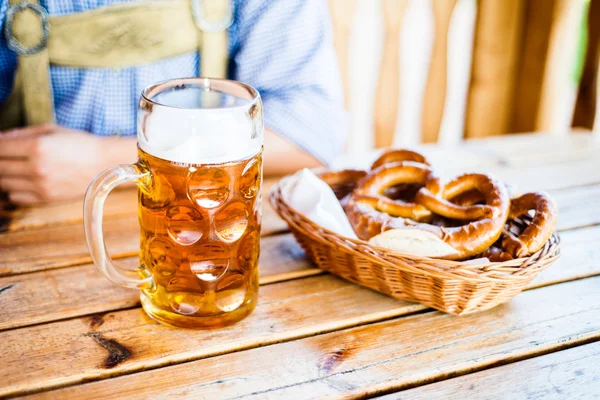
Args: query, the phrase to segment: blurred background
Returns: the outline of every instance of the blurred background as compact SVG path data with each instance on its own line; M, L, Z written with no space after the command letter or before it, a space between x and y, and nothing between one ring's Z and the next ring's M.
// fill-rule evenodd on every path
M422 142L456 143L465 138L475 138L512 133L543 131L565 136L574 127L592 130L597 113L600 22L600 0L328 0L334 26L335 46L344 82L346 107L351 113L351 131L347 147L348 152L360 152L370 148L397 145L409 146Z

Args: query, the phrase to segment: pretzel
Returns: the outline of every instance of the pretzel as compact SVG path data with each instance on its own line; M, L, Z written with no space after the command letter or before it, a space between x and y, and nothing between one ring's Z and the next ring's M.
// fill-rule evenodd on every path
M509 218L514 219L526 214L531 210L535 211L533 218L527 227L518 235L510 231L505 231L502 246L510 255L516 258L524 257L534 253L543 247L552 234L556 223L557 213L557 209L555 203L546 193L540 192L527 193L517 198L512 200L510 209Z
M482 253L481 256L487 258L492 262L503 262L515 259L508 253L501 248L494 245L491 246Z
M482 218L489 218L494 217L494 213L499 213L498 209L494 210L493 206L487 205L476 204L470 205L459 205L447 200L470 192L470 198L465 199L470 201L477 200L477 195L473 193L479 192L485 201L486 199L486 192L483 188L489 188L490 179L487 175L481 174L465 174L448 183L439 197L432 193L426 188L420 189L416 196L417 203L423 205L434 212L445 217L458 220L474 220ZM504 185L500 182L499 186L503 186L506 193Z
M471 214L481 214L480 218L465 225L454 227L443 227L406 220L402 221L392 221L382 226L382 234L371 239L372 243L392 248L398 251L410 252L411 248L405 248L407 244L413 245L409 240L411 235L421 235L424 231L430 236L419 237L420 241L427 240L432 247L432 251L439 252L442 245L439 240L455 251L437 257L453 260L461 260L480 253L497 241L501 234L508 216L510 204L508 193L504 184L482 174L465 174L448 183L442 191L442 198L428 198L428 206L433 206L432 210L448 218L460 217L464 219ZM457 205L443 199L455 197L472 189L476 189L483 194L485 203L484 208L473 208L470 212L467 207ZM386 230L396 230L387 234ZM414 229L421 232L409 232Z
M413 202L416 194L423 185L417 184L401 184L394 186L390 187L384 190L383 195L393 200L402 200L410 202Z
M429 163L423 155L413 151L401 149L391 149L384 152L371 166L370 170L374 170L384 165L404 161L411 161L429 165ZM397 200L412 201L416 193L422 185L416 184L400 184L388 188L384 191L383 195L393 200Z
M435 175L430 167L425 164L407 161L402 162L388 163L372 171L363 179L358 184L351 197L351 202L363 204L372 208L376 211L383 212L395 217L411 218L415 220L422 220L431 216L431 212L424 207L409 201L399 200L393 200L383 195L386 189L402 184L411 184L415 183L428 186L429 190L437 193L440 189L439 180Z
M458 205L463 206L467 206L474 205L480 203L484 201L484 196L477 189L473 189L459 194L454 197L449 197L448 200ZM510 198L514 198L520 195L520 193L518 189L515 185L505 182L506 187Z
M362 170L346 169L347 170L335 171L329 171L318 174L318 177L330 186L336 195L336 197L340 200L347 196L347 195L353 191L357 183L368 173Z
M482 193L476 189L473 189L466 191L457 195L453 197L449 197L448 200L455 204L459 206L469 206L478 204L484 201L484 197Z
M374 170L384 165L389 163L393 163L403 161L409 161L421 163L426 165L430 165L426 158L420 154L416 152L402 149L396 150L389 150L383 153L371 166L371 170Z

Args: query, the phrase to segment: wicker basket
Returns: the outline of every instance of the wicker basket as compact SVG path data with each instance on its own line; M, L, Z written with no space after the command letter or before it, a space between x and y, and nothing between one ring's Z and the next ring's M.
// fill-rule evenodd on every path
M345 238L317 225L295 210L287 203L282 195L290 181L291 176L281 180L270 193L270 202L279 215L287 222L293 234L308 256L318 267L350 281L401 300L417 302L453 315L464 315L488 309L508 301L521 291L543 270L559 257L559 238L555 231L541 250L530 256L505 262L478 264L456 261L450 261L392 252L388 249L373 246L364 241Z

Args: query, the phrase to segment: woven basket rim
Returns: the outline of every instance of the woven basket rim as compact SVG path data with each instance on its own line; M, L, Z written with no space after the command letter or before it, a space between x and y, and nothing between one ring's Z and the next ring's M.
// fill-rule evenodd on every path
M272 206L291 228L301 230L318 242L325 242L330 239L347 254L366 257L375 262L384 264L392 268L398 268L398 263L402 264L402 269L406 269L421 273L426 272L422 266L429 264L436 274L444 275L449 278L471 281L478 281L485 280L494 281L510 279L530 279L530 275L538 273L560 256L560 239L555 230L551 237L540 250L530 256L503 262L496 262L470 263L466 261L459 261L447 260L396 252L386 248L372 245L366 241L358 239L347 238L318 225L290 205L285 198L284 191L294 176L290 175L281 179L271 190L269 197ZM411 267L416 263L421 267Z

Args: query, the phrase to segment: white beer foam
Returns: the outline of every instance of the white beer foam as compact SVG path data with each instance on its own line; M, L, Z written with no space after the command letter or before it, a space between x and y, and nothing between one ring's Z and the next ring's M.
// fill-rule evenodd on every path
M241 160L255 155L263 145L263 136L262 121L256 121L256 131L253 136L253 122L248 114L240 109L230 108L197 109L169 108L156 107L144 120L141 112L138 121L138 143L141 149L156 157L175 162L200 164L213 163L220 163Z

